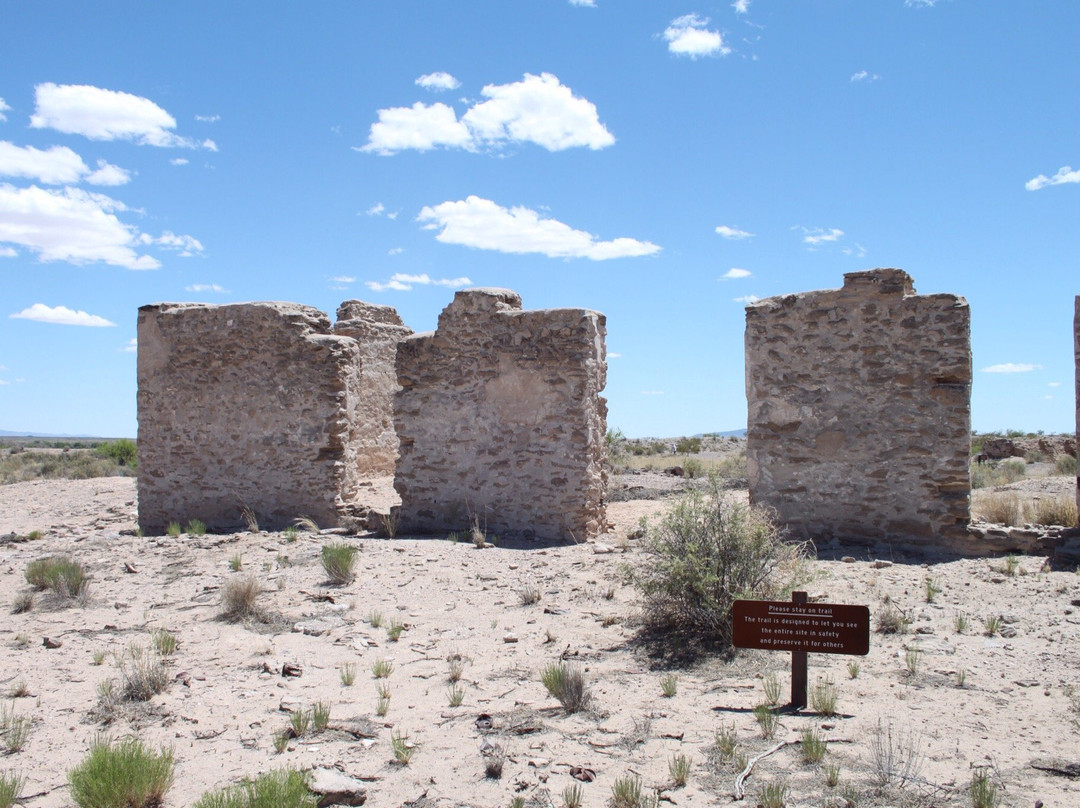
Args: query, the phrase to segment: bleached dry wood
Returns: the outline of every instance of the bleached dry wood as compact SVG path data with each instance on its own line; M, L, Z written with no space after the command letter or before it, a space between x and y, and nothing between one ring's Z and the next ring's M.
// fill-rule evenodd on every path
M773 754L786 746L802 744L800 738L780 742L771 747L760 754L749 760L745 768L735 779L734 800L742 800L745 796L744 782L749 776L757 762ZM852 739L825 739L827 744L842 743L851 743Z

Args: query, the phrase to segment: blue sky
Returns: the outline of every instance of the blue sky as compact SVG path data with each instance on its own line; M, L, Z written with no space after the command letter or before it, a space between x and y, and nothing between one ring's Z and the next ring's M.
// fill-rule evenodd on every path
M413 330L428 330L461 285L505 286L520 292L526 308L589 307L608 315L610 424L633 436L685 434L745 427L743 336L746 299L841 286L843 273L881 266L908 270L919 292L965 295L972 308L974 428L1074 429L1072 310L1080 282L1080 148L1080 64L1074 49L1080 4L950 0L746 0L712 3L653 0L492 0L488 2L340 2L317 3L5 2L0 16L0 429L133 436L136 430L135 328L138 305L161 301L291 300L330 312L350 297L394 306Z

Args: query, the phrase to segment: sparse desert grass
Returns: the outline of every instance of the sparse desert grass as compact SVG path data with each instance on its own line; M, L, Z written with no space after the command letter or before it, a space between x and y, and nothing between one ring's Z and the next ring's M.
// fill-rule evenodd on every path
M321 553L321 563L329 581L336 585L345 585L352 582L354 578L354 568L357 551L355 547L343 542L333 542L323 546Z
M378 628L382 627L384 620L383 614L375 609L368 614L368 621L372 628Z
M417 748L415 744L409 741L408 734L394 730L391 734L391 747L394 759L397 763L408 766Z
M1000 633L1002 622L1001 616L992 614L983 618L984 632L987 636L994 636Z
M393 672L393 661L383 658L378 658L372 662L371 669L373 676L377 679L385 679Z
M30 643L30 639L29 636L23 633L18 633L12 640L12 646L17 649L24 649L28 647Z
M88 578L82 565L67 556L49 556L31 561L25 572L26 581L37 591L48 590L61 599L79 598L86 592L88 585Z
M484 754L484 763L485 777L492 779L500 779L502 775L506 758L506 754L504 749L500 744L496 743Z
M692 760L686 755L681 753L672 756L669 762L669 774L673 783L676 788L680 788L686 785L692 766Z
M780 680L775 671L770 671L763 677L762 682L766 703L771 706L775 706L779 703L781 690Z
M1011 577L1015 576L1020 566L1019 558L1015 555L1010 553L1010 554L1006 556L1003 570L1005 574Z
M241 515L247 527L248 532L256 534L260 532L257 516L252 508L244 504L241 509Z
M9 755L22 751L28 739L32 725L32 719L28 716L17 715L13 706L9 709L0 704L0 737L3 743L4 749Z
M982 498L978 505L973 508L976 516L988 522L1010 526L1017 526L1023 524L1024 518L1024 510L1019 496L1012 492L993 492Z
M238 572L242 570L243 566L242 554L238 553L229 558L229 567L232 572Z
M818 680L810 690L809 694L812 710L823 716L833 716L837 714L836 705L837 707L838 692L834 682L830 679L826 678Z
M1078 514L1076 500L1072 497L1059 496L1042 498L1033 501L1028 512L1029 519L1032 523L1040 525L1055 525L1067 527L1076 526Z
M172 751L163 749L156 753L136 738L130 737L114 743L100 737L93 741L88 756L68 773L71 797L80 808L152 808L161 804L164 796L173 783L175 763Z
M995 808L999 805L998 786L993 780L988 767L977 767L973 772L969 788L969 792L972 808Z
M262 774L252 779L245 778L240 783L225 789L204 794L192 808L316 808L319 799L308 788L308 774L290 769L283 769Z
M201 536L206 534L207 530L206 524L199 519L195 518L189 520L185 528L185 532L189 535L196 536Z
M352 686L356 680L357 667L355 662L344 662L340 670L340 675L341 681L344 686Z
M305 736L310 728L311 724L311 714L301 709L298 709L290 715L290 727L293 737L299 738Z
M387 636L389 641L394 642L398 642L405 627L403 623L396 619L392 619L390 623L387 627Z
M1026 463L1019 459L1004 460L997 464L971 464L971 484L973 489L1001 486L1015 482L1025 477L1026 473Z
M518 589L518 594L521 605L526 606L533 605L539 602L541 598L541 591L538 585L527 583Z
M736 729L734 723L730 727L723 725L716 731L714 740L716 749L722 761L730 760L733 757L738 744Z
M24 679L19 679L11 685L6 694L7 697L13 699L29 697L30 693L27 683Z
M0 484L55 479L85 479L115 476L135 476L135 466L119 464L115 458L101 455L90 449L75 449L64 453L25 451L0 457Z
M169 677L161 658L155 649L145 647L133 643L122 658L119 667L124 680L123 698L128 701L146 701L167 689Z
M299 538L299 529L294 525L288 525L283 532L283 538L288 543L294 543Z
M954 617L954 629L957 634L964 634L970 625L969 621L965 614L958 611Z
M730 612L736 598L770 599L790 590L804 575L805 546L782 542L780 532L765 511L732 501L722 489L722 481L713 475L706 491L693 491L682 497L657 523L644 522L643 559L633 573L633 581L643 596L644 617L652 628L721 644L729 644L731 628Z
M311 713L311 721L313 729L317 732L322 732L326 730L329 724L331 712L331 706L328 702L318 701L312 706Z
M34 601L34 592L22 592L17 595L13 601L11 611L12 614L21 614L29 612L33 609Z
M840 768L838 764L827 764L824 768L824 772L826 785L830 788L835 788L839 782L840 776Z
M448 699L450 707L459 707L463 702L465 690L460 684L452 684L447 689Z
M239 577L229 579L221 586L222 604L222 618L234 622L259 616L257 602L262 590L257 578L252 575L244 575Z
M447 663L448 667L447 678L449 682L454 683L458 682L461 678L463 674L466 662L465 658L459 652L451 652L447 658Z
M383 535L387 538L391 539L395 538L398 532L399 524L399 511L395 508L391 508L389 512L385 514L380 514L379 519L381 526Z
M816 763L821 761L824 757L827 751L827 743L815 728L807 728L802 731L800 735L800 748L803 760L808 763Z
M20 798L25 779L22 775L18 775L14 773L2 773L0 776L0 808L11 808Z
M1071 455L1063 454L1057 457L1055 461L1055 471L1058 475L1067 476L1076 476L1078 467L1077 462L1077 458Z
M847 671L850 679L856 679L861 671L861 666L859 662L855 661L849 661L847 664Z
M911 621L906 614L890 601L875 613L876 631L883 634L906 634Z
M583 800L583 788L580 783L575 783L564 788L562 794L563 804L564 808L581 808Z
M964 688L966 681L966 670L962 668L956 670L955 676L955 680L957 688Z
M151 631L151 636L153 644L159 654L164 657L173 655L176 651L178 647L178 639L176 635L165 629L157 628Z
M763 738L770 739L774 737L779 726L779 717L770 705L762 703L753 708L754 717L758 724Z
M905 731L894 726L891 720L883 724L879 719L875 732L871 737L871 769L876 784L881 787L895 785L902 787L919 776L924 760L921 747L922 739L919 734L911 730Z
M672 698L677 694L678 684L678 676L673 673L668 673L661 677L660 682L662 694L667 698Z
M272 737L272 744L277 754L282 754L287 750L290 738L289 732L277 732Z
M541 672L541 681L549 693L556 698L568 713L575 713L587 709L591 700L590 689L585 679L583 669L578 665L568 664L564 662L549 663Z
M905 648L905 665L907 673L910 677L914 677L918 675L921 656L921 649L914 647Z
M179 537L184 532L179 522L170 522L166 529L166 535L173 538Z
M306 532L317 533L321 530L315 519L307 515L301 515L293 520L293 525L299 532Z
M758 796L758 800L757 804L758 808L783 808L786 800L789 789L789 785L783 781L764 783Z
M657 801L655 796L647 795L640 777L633 775L616 778L612 787L612 796L610 802L611 808L655 808Z
M933 603L937 595L942 593L943 589L939 581L928 576L924 581L924 598L927 603Z

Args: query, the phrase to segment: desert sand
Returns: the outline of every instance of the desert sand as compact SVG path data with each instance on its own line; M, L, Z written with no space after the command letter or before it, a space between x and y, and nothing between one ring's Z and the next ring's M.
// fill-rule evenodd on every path
M790 654L759 651L672 661L641 639L637 596L622 568L645 562L635 530L641 516L663 511L670 499L634 500L609 504L614 530L600 542L561 546L503 542L485 549L441 539L350 537L303 532L292 543L284 533L146 537L136 535L135 483L129 477L0 485L0 694L26 688L26 696L4 699L4 708L33 719L22 751L0 756L0 770L25 773L25 804L41 808L70 806L65 772L80 761L97 733L130 734L175 751L178 773L165 805L188 806L206 791L277 767L332 767L364 783L368 806L507 806L516 795L537 806L562 805L564 789L580 781L586 808L607 805L615 779L635 774L672 805L732 804L736 765L718 758L716 731L734 726L741 754L750 758L812 726L833 740L823 764L804 764L794 744L758 761L746 783L748 806L767 783L788 782L788 806L842 805L843 789L861 805L970 806L967 790L974 768L987 766L1006 806L1080 806L1080 781L1035 766L1080 764L1080 613L1080 574L1047 568L1042 557L1022 557L1011 575L1003 559L931 558L905 554L900 547L819 547L808 592L821 602L865 604L877 615L888 600L912 618L911 631L901 635L872 634L868 657L810 655L810 684L829 678L837 687L839 716L783 715L775 739L763 738L751 709L763 701L763 677L775 671L787 698ZM100 682L121 676L113 661L132 644L147 645L158 627L178 636L178 649L165 660L171 685L148 702L121 707L105 725L98 710ZM88 599L70 604L38 595L30 612L10 614L17 597L29 590L23 572L33 559L64 552L85 565L92 579ZM874 783L876 730L891 725L925 760L915 780L902 789L878 790ZM594 697L592 710L568 716L540 683L539 670L559 659L583 665ZM221 620L221 588L231 577L257 575L269 623ZM318 557L325 542L345 540L359 547L356 580L344 587L329 586ZM290 740L285 752L274 751L274 736L290 726L290 714L320 702L331 706L329 729ZM378 717L373 661L391 661L389 711ZM450 707L447 658L463 657L463 703ZM693 761L686 786L672 787L668 761L680 753ZM406 734L415 751L408 766L392 760L390 736ZM485 756L497 744L507 755L501 779L485 777ZM678 675L677 693L665 698L659 681L668 672ZM393 498L388 479L373 488L374 506ZM523 606L520 592L530 585L540 589L540 601ZM406 626L395 643L377 616ZM839 785L827 787L823 765L839 766ZM987 636L983 619L1001 617L1001 633ZM354 684L343 685L341 671L350 662L357 670ZM941 589L931 603L925 598L928 577ZM955 630L961 613L970 623L963 634Z

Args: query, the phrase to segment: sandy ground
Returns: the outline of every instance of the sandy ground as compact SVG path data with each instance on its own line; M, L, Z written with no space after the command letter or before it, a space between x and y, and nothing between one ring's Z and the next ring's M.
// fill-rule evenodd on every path
M507 806L515 795L536 806L560 805L572 771L593 770L596 779L582 784L586 808L608 805L614 780L635 773L672 805L730 804L736 767L717 758L713 740L719 728L735 726L741 753L751 757L814 726L835 740L824 762L840 766L839 786L827 788L822 765L804 764L794 744L760 760L746 784L751 807L765 783L788 782L788 806L835 805L845 787L859 794L857 805L970 806L966 790L974 767L988 765L1006 806L1080 806L1080 781L1032 767L1048 759L1080 764L1080 697L1068 695L1080 681L1080 574L1043 570L1043 558L1023 557L1016 575L1006 574L1002 560L901 559L894 549L891 565L859 552L855 561L815 560L811 595L826 602L865 604L876 614L888 598L914 620L908 635L872 634L868 657L810 655L810 683L831 678L839 692L839 716L784 715L775 741L762 738L751 709L763 700L763 675L775 670L787 694L790 657L785 653L742 652L732 661L708 656L675 668L639 640L636 597L620 568L645 560L631 534L640 516L666 508L666 500L617 502L609 507L615 531L602 545L475 547L443 540L346 538L359 548L357 580L345 587L329 587L319 561L321 546L340 537L305 533L292 543L281 533L137 538L134 480L116 478L0 485L0 535L43 530L38 541L0 541L0 694L25 683L28 696L3 700L4 708L34 721L23 750L0 756L0 770L25 773L27 805L44 808L72 805L65 779L97 733L128 734L174 749L179 769L166 806L189 806L205 791L277 767L335 767L366 782L369 806ZM95 715L100 682L121 676L112 659L133 644L147 644L155 627L177 634L180 648L167 662L171 686L146 704L123 709L107 727ZM86 565L93 579L86 604L61 605L40 594L29 613L10 614L30 560L63 551ZM926 758L916 783L878 793L873 784L875 730L890 723ZM584 665L596 701L592 712L567 716L539 683L540 668L561 658ZM249 572L264 586L260 603L279 618L274 625L225 623L219 616L221 585ZM289 726L290 712L319 702L331 705L330 730L291 740L285 752L275 753L272 737ZM379 718L371 664L378 659L392 660L390 711ZM464 656L464 702L448 706L447 656ZM501 779L485 778L482 748L499 743L509 753ZM687 786L673 789L667 764L678 753L693 759ZM406 766L392 762L390 734L406 732L416 751ZM398 643L370 623L373 612L406 625ZM679 676L676 696L665 698L659 679L671 671ZM540 588L541 601L524 607L518 593L529 584ZM1004 634L986 637L982 620L1002 616ZM356 665L356 682L345 687L339 672L348 662ZM929 604L924 596L927 577L943 590ZM954 629L958 613L971 623L962 635ZM299 666L302 676L282 677L285 664ZM916 673L908 672L908 649L916 649ZM481 714L491 716L491 730L477 725ZM822 548L837 560L848 550Z

